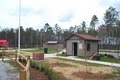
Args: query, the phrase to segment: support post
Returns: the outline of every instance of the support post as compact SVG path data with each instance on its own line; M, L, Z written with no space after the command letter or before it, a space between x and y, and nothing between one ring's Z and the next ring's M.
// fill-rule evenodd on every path
M30 60L30 55L27 55L27 61Z
M26 80L26 71L25 70L21 70L20 73L20 80Z
M15 65L17 65L17 51L15 51Z
M27 55L27 59L28 69L26 71L26 76L27 80L31 79L30 78L30 55Z
M2 50L2 61L4 61L4 50Z

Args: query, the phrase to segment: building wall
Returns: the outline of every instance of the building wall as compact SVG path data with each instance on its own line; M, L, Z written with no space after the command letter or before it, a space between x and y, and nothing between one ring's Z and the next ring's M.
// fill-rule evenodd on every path
M98 42L88 41L86 41L85 44L86 48L84 52L86 53L83 53L87 56L91 56L97 52L98 52ZM87 51L87 43L90 43L90 51Z
M74 42L78 43L78 48L77 51L78 49L78 54L76 55L81 56L86 56L84 55L89 56L90 56L96 53L98 49L98 42L88 41L86 41L78 37L74 36L73 37L66 41L66 47L67 55L71 55L74 56L74 54L73 50L74 52L72 43L76 43ZM87 51L87 43L90 43L90 51Z
M75 55L73 53L73 47L72 43L76 42L77 44L79 40L67 40L67 44L66 48L67 52L67 55L73 55L71 56Z
M45 48L52 49L56 50L56 49L60 50L64 49L64 44L60 44L50 45L44 44L43 47Z
M73 36L73 37L68 40L67 39L66 45L67 55L69 55L73 56L74 54L73 50L74 52L73 47L73 43L78 43L78 48L77 51L78 49L78 54L76 55L80 56L83 55L83 51L84 45L83 46L84 41L81 39L75 36ZM80 47L79 43L80 44L83 44L81 45L82 49L79 49L79 45Z
M84 56L85 47L84 44L84 40L81 39L79 43L79 44L78 48L79 46L78 52L78 56Z

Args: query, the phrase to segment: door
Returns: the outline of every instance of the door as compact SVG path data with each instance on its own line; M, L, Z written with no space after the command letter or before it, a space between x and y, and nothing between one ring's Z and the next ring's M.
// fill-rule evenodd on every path
M78 46L77 43L73 43L73 55L76 56L77 56L78 48L77 50Z

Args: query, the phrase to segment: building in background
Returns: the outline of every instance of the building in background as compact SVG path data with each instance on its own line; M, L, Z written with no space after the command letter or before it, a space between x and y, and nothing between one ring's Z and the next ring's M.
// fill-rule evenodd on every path
M56 50L60 50L64 49L64 44L62 42L56 41L48 41L43 44L43 48L46 48Z
M72 35L66 39L66 51L67 55L76 56L91 56L99 52L99 39L98 39L95 37L89 35L83 34L74 34Z

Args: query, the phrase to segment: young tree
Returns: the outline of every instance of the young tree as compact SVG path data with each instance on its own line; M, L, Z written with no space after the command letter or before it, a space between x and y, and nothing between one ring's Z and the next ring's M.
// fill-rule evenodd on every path
M114 45L115 36L114 32L116 32L116 28L115 30L117 24L116 24L119 19L119 15L117 10L116 12L116 9L112 7L109 7L108 10L107 9L104 15L105 27L106 25L107 31L107 37L109 40L110 45ZM108 42L107 41L107 43L108 43Z
M95 15L93 15L93 16L90 23L91 29L90 27L88 33L91 35L96 36L96 32L95 28L97 23L98 23L98 17Z
M84 20L81 24L82 32L82 34L86 34L86 22Z
M42 28L40 31L40 40L41 42L40 43L42 47L44 42L45 44L45 30Z
M90 25L93 30L95 30L95 27L98 22L98 17L95 15L94 14L91 20Z
M55 28L54 26L55 32L55 37L58 39L56 40L61 40L61 35L62 31L58 24L55 24Z

